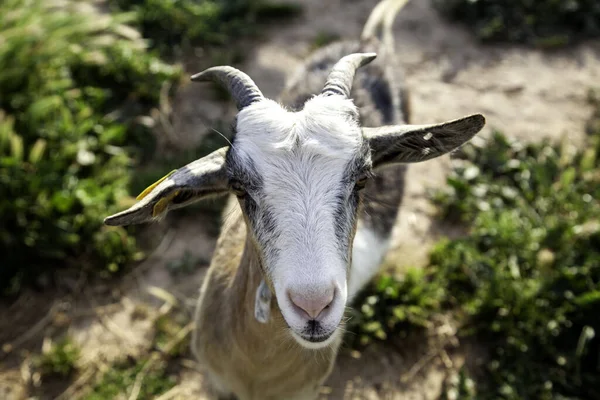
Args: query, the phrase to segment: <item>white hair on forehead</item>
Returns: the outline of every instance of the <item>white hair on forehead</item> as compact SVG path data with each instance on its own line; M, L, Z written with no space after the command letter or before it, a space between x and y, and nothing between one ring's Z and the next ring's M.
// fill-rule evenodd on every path
M346 99L340 96L329 96L327 97L317 96L307 101L303 110L305 121L305 132L310 135L308 142L316 139L320 145L336 153L347 156L349 151L352 155L357 151L362 142L362 137L360 127L357 120L358 114L358 110L351 99Z
M297 116L283 108L277 103L269 99L265 99L247 107L239 112L237 119L237 124L234 145L237 154L242 158L264 152L277 152L281 149L291 149L295 140L294 134Z
M356 119L357 110L352 101L338 96L325 97L317 96L307 101L303 110L296 112L289 111L273 100L266 99L252 105L241 111L238 115L235 146L241 158L249 157L253 159L257 156L266 157L278 156L296 150L303 152L334 158L348 159L356 153L362 142L360 127Z

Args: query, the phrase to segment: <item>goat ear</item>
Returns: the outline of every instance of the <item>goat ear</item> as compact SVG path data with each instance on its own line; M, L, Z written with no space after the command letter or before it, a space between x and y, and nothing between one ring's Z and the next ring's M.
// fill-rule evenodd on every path
M180 208L206 197L228 192L228 183L225 165L225 156L229 147L224 147L204 157L173 171L143 191L137 198L138 202L127 210L108 217L104 221L105 225L119 226L143 223L161 218L170 210Z
M476 114L467 117L438 124L428 125L408 125L386 126L375 128L363 128L363 134L368 141L371 149L371 158L375 168L389 164L400 163L416 163L432 159L453 151L467 142L481 130L485 124L485 118L480 114Z

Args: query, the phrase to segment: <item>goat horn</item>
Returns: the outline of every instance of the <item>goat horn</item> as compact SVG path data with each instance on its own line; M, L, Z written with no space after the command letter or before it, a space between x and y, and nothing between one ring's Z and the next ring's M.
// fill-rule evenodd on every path
M243 72L235 68L228 66L217 66L212 67L192 76L191 80L196 82L205 81L212 81L220 84L227 89L236 103L238 111L255 102L262 100L264 96L251 78Z
M327 96L336 94L340 94L346 98L349 98L355 73L357 69L369 63L376 58L376 53L355 53L343 57L334 65L327 79L327 81L321 93Z

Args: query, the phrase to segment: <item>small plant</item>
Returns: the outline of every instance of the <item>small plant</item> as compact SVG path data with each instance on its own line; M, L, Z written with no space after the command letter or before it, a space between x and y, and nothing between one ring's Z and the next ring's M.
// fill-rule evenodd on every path
M129 363L125 362L110 368L102 378L93 388L90 393L83 397L83 400L110 400L124 398L128 398L138 376L144 367L144 362L139 362L133 365ZM158 359L145 373L143 383L140 388L138 399L149 399L162 394L166 392L176 384L176 379L168 374L166 362Z
M405 336L411 330L428 328L430 317L436 313L440 312L445 293L443 284L434 274L430 274L423 269L409 269L402 280L396 279L393 275L386 274L379 277L361 292L354 302L353 307L354 311L347 327L352 334L347 338L351 347L360 347L365 346L374 341L383 340L395 336Z
M57 375L65 378L72 374L76 369L76 364L80 355L80 350L76 345L69 337L65 337L58 342L54 344L42 354L34 360L34 364L40 372L42 376Z
M485 42L505 42L522 43L539 47L560 47L583 39L600 37L600 6L596 0L479 0L435 0L436 6L448 17L463 23L475 32L479 39Z
M600 372L600 342L597 336L600 326L596 311L600 304L600 132L594 121L599 115L597 110L588 126L588 145L582 150L575 150L566 139L561 144L543 143L525 145L495 133L484 147L466 146L459 155L461 159L448 180L448 188L433 196L445 219L471 224L471 230L467 238L441 242L432 253L432 263L447 282L448 302L460 307L468 318L463 333L476 335L491 346L491 360L488 366L488 380L481 384L480 398L554 398L561 396L584 399L599 398L600 392L597 377Z
M191 328L189 315L183 307L175 304L175 299L168 299L169 305L154 321L154 334L151 351L135 360L128 358L113 365L101 378L84 400L109 400L130 397L134 391L139 390L136 398L143 399L155 398L168 391L176 385L180 357L188 355L190 346L190 336ZM136 317L145 318L147 310L141 307L136 312ZM159 295L164 299L172 296L166 292ZM154 294L165 292L161 289L157 289Z
M461 308L468 318L463 332L475 334L492 347L492 360L488 366L489 380L480 391L482 398L550 398L555 395L574 396L578 398L597 398L600 394L596 379L599 372L599 342L596 333L600 331L600 323L596 311L600 304L600 161L600 131L591 136L589 145L582 151L572 149L566 141L559 145L545 143L526 145L507 139L497 132L484 147L467 146L461 153L462 160L448 179L449 187L435 196L444 217L453 221L470 222L471 230L467 238L441 242L434 250L431 262L445 279L449 302Z

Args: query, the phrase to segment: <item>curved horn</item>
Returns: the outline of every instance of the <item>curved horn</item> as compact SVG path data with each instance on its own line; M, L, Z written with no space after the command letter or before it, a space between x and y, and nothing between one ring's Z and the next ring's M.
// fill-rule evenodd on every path
M262 100L264 96L251 78L243 72L230 66L215 66L192 76L191 80L196 82L203 81L211 81L219 83L228 90L236 103L238 110L240 110L255 102Z
M321 93L327 96L335 94L340 94L347 98L349 97L355 73L357 69L369 63L376 58L376 53L355 53L343 57L335 64L327 79L327 81Z

